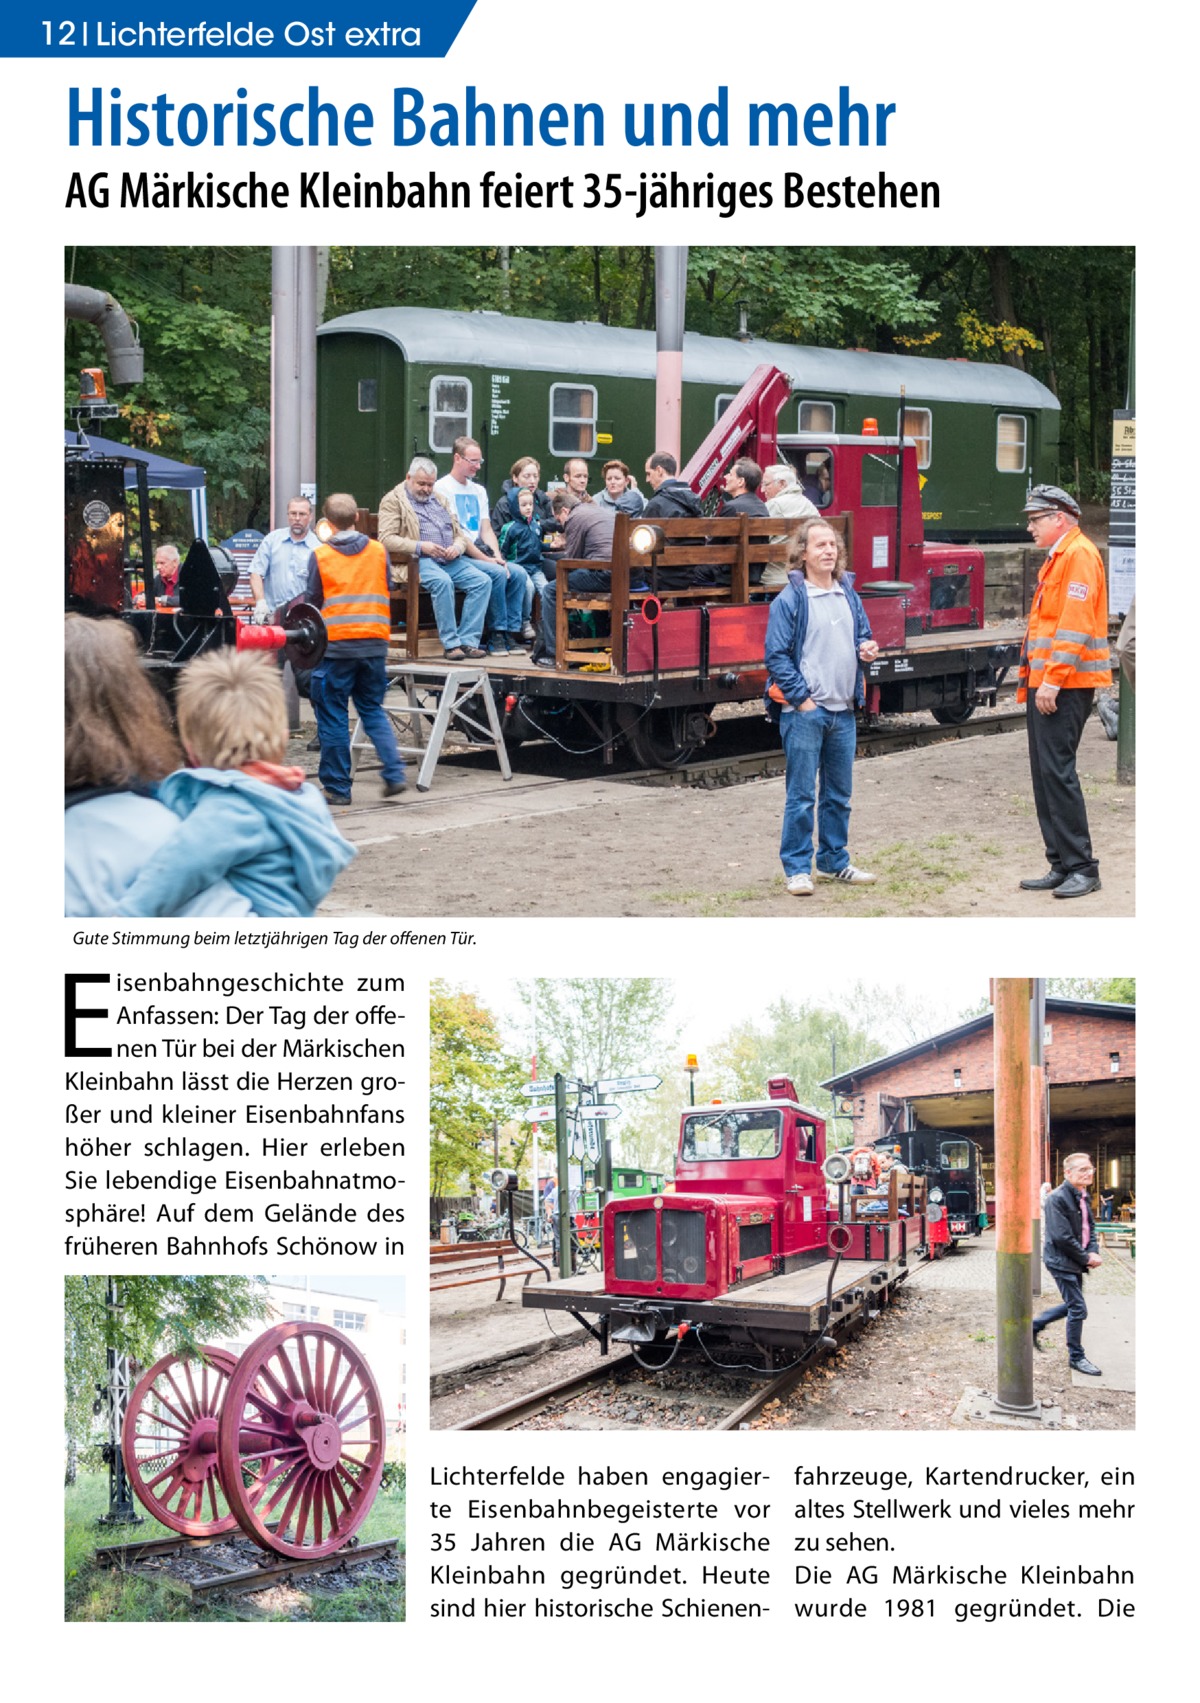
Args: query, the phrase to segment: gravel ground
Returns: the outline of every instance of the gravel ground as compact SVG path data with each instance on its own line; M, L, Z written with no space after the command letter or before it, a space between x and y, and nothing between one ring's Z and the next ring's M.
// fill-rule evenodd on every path
M989 1238L922 1269L898 1290L893 1304L836 1352L809 1371L795 1390L750 1422L755 1430L946 1430L967 1387L994 1389L996 1380L994 1259ZM640 1373L618 1388L587 1390L526 1422L522 1429L704 1429L753 1387L737 1379L724 1380L708 1401L714 1374L690 1367L652 1380ZM447 1427L595 1364L597 1349L590 1343L519 1362L432 1401L433 1428ZM1074 1385L1064 1355L1052 1353L1034 1356L1034 1393L1039 1400L1062 1407L1066 1420L1080 1429L1126 1430L1134 1427L1135 1396L1123 1391ZM1113 1253L1089 1279L1089 1295L1133 1296L1136 1270L1125 1254ZM1053 1346L1061 1346L1061 1327L1057 1327ZM989 1428L976 1420L971 1429Z

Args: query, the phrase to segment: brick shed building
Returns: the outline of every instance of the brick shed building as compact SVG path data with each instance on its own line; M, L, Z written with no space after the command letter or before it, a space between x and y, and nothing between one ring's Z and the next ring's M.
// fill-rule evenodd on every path
M1119 1205L1136 1195L1135 1145L1136 1007L1048 998L1045 1023L1045 1058L1049 1081L1050 1147L1055 1182L1061 1179L1061 1158L1076 1149L1091 1151L1096 1161L1096 1189L1114 1187ZM899 1130L924 1127L965 1133L981 1145L989 1194L993 1183L994 1129L993 1021L991 1011L947 1031L824 1082L839 1107L837 1144L873 1142Z

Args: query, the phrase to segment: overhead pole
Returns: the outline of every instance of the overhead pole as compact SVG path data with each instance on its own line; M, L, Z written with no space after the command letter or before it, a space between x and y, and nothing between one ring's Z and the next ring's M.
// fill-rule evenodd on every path
M557 1205L559 1240L559 1274L566 1279L572 1275L569 1208L570 1186L567 1126L566 1080L562 1072L556 1072L554 1080L557 1163Z
M316 382L317 252L315 247L273 246L272 252L271 384L271 521L282 522L289 499L300 494L316 499Z
M656 394L655 449L673 454L678 466L682 465L681 447L682 439L681 421L684 330L688 250L686 246L655 247Z
M997 1410L1011 1414L1035 1414L1038 1410L1033 1397L1032 1284L1032 1218L1030 1202L1032 1167L1031 1112L1031 1009L1034 987L1031 978L997 978L993 998L997 1237Z

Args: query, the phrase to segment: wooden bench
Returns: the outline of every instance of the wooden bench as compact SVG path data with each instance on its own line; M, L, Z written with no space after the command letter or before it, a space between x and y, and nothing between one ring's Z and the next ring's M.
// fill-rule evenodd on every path
M1107 1246L1114 1242L1118 1246L1128 1246L1131 1257L1136 1258L1136 1227L1135 1223L1094 1219L1094 1227L1098 1238L1102 1246Z
M523 1289L540 1272L549 1282L550 1270L511 1240L475 1242L446 1245L434 1242L430 1248L430 1292L487 1282L499 1282L496 1300L501 1300L508 1278L523 1278Z
M555 659L558 668L595 664L599 652L612 652L612 667L624 672L624 635L627 616L654 594L667 607L695 603L748 603L754 584L752 573L786 562L793 536L805 521L772 517L682 518L645 522L659 527L666 542L656 556L634 550L630 534L643 522L619 512L615 523L608 592L569 592L568 576L574 569L605 570L604 562L563 559L557 561ZM654 590L656 577L701 567L728 577L728 581ZM571 634L570 613L607 613L611 627L608 636ZM849 542L850 515L822 517ZM778 587L762 588L763 598L771 597ZM642 583L647 589L630 589Z

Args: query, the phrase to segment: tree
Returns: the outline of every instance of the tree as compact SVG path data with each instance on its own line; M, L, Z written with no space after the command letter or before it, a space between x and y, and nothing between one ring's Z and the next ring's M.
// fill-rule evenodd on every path
M705 1099L714 1096L736 1100L765 1098L769 1077L784 1074L792 1079L802 1104L830 1115L829 1093L820 1083L886 1052L878 1027L869 1027L866 1021L843 1010L781 999L768 1006L761 1021L753 1019L737 1025L715 1049L701 1079Z
M435 980L430 989L430 1194L438 1199L456 1191L463 1180L473 1192L491 1165L491 1153L482 1143L494 1119L503 1122L515 1115L522 1102L520 1090L525 1075L521 1062L506 1052L493 1015L470 993Z
M1102 1003L1136 1004L1135 978L1131 977L1078 978L1052 978L1047 981L1047 992L1050 997Z
M669 1023L673 984L666 980L651 978L542 978L518 985L519 995L530 1009L536 996L539 1077L544 1079L557 1070L591 1084L607 1076L634 1074L650 1069L663 1048L676 1038L677 1032Z
M110 1346L146 1367L163 1353L191 1352L211 1338L234 1336L249 1323L267 1316L266 1278L249 1276L135 1276L118 1277L119 1308L107 1306L107 1277L73 1276L64 1279L66 1425L68 1437L75 1444L85 1443L93 1431L93 1404L107 1377L106 1354Z

